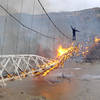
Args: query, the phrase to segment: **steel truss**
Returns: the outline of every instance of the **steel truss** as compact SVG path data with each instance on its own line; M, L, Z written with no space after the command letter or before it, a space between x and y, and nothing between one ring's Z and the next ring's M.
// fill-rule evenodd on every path
M10 80L17 79L17 78L21 80L23 80L21 79L27 75L37 75L40 73L38 72L43 72L44 70L43 66L41 65L46 65L48 63L52 61L50 60L45 58L37 55L33 55L29 54L31 55L1 55L0 58L0 82L2 82L4 86L6 85L5 81ZM51 66L44 66L45 68L46 69L47 69Z

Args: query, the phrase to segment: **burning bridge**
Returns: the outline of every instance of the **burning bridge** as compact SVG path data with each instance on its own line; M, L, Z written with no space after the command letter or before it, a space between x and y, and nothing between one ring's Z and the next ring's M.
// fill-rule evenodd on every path
M64 62L75 54L77 54L79 49L77 48L79 47L75 46L71 45L69 48L65 49L60 46L57 51L58 51L58 54L56 58L54 59L49 59L36 55L4 55L0 56L0 81L3 85L7 85L6 84L5 82L9 80L14 80L18 79L22 80L24 78L28 76L32 76L31 75L35 77L38 76L43 77L47 75L51 70L52 72L52 70L64 65Z

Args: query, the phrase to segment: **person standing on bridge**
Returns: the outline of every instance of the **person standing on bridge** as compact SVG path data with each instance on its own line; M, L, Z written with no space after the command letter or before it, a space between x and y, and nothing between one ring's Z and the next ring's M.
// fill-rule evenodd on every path
M73 27L71 26L72 31L73 35L73 39L71 40L75 41L76 39L76 32L81 32L77 30L76 27Z

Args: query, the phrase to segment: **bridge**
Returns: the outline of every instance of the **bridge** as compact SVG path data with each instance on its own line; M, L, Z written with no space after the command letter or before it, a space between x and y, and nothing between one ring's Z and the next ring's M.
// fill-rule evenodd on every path
M75 46L70 46L70 47L63 51L63 50L58 52L61 54L59 55L54 59L49 59L36 55L28 55L30 54L26 55L4 55L0 56L0 83L1 81L4 86L7 84L5 82L9 80L9 81L12 80L20 79L21 80L26 77L32 75L30 76L35 76L33 77L38 76L43 77L47 75L48 73L54 69L55 69L61 66L64 66L64 62L75 54L77 54L79 49L78 48L77 46L73 47Z
M40 0L33 0L34 2L32 13L32 17L30 23L31 25L27 25L17 17L16 16L15 14L10 12L9 7L9 2L11 2L11 0L7 0L6 5L5 7L5 4L2 4L6 2L0 2L0 11L2 15L2 13L7 16L3 19L0 22L4 24L1 26L0 27L2 30L0 30L0 48L1 46L0 53L0 83L5 86L7 82L8 81L12 81L18 79L23 80L21 79L28 77L26 76L40 77L44 77L50 72L53 70L62 66L64 66L64 62L66 61L75 55L78 56L76 55L80 52L80 48L79 45L71 45L67 48L64 48L66 49L60 47L58 51L58 55L53 59L42 57L38 55L33 55L33 54L29 52L35 49L36 47L33 48L34 42L38 43L40 39L41 39L40 43L41 45L41 41L44 41L44 39L49 39L42 43L48 44L49 43L46 43L48 40L53 43L53 48L55 40L57 42L61 36L62 36L65 42L67 41L65 40L71 41L71 38L64 33L63 30L60 29L49 15L46 10L46 9L43 5ZM48 19L51 25L54 29L52 30L56 30L58 35L58 37L56 37L55 32L48 34L50 32L45 33L43 30L43 32L40 30L32 27L33 26L34 12L35 2L37 2L44 13ZM20 13L22 10L23 4L23 0L19 0L22 1L21 4ZM17 30L15 31L11 31L9 32L9 30L16 28L17 26ZM9 29L10 26L9 23L13 23L15 24L11 24L11 28ZM28 44L26 41L26 39L27 37L29 42ZM85 49L84 54L88 52L88 50L86 50ZM12 52L14 48L14 52L9 53L11 50ZM23 54L26 53L26 48L28 52L27 54ZM33 33L31 34L27 34L31 32ZM7 51L7 53L9 54L5 55ZM9 33L11 34L9 36L8 32ZM40 38L38 40L37 37L38 37ZM42 37L44 38L42 40L42 38L39 37ZM12 37L10 36L14 36L14 38ZM21 47L21 51L19 50ZM16 27L13 26L16 25ZM22 30L24 31L19 31ZM61 40L62 42L62 37ZM14 55L9 55L12 54ZM41 26L43 26L42 24ZM28 26L32 26L30 27ZM26 34L26 38L25 37ZM30 45L31 43L31 47ZM23 49L22 47L23 45ZM27 45L29 46L26 46Z
M33 2L32 3L34 4L32 5L33 7L32 7L32 18L29 18L32 19L30 23L31 25L27 25L23 21L21 21L19 17L16 16L16 14L12 13L12 11L10 9L9 5L13 1L7 0L7 2L5 1L4 2L2 1L0 2L0 13L1 13L1 16L4 16L4 17L0 17L4 19L1 19L1 23L3 24L0 27L1 28L1 31L0 31L0 47L1 49L0 49L0 83L2 83L5 86L6 85L6 81L8 81L8 80L16 80L16 79L19 79L22 80L24 78L31 75L35 77L35 76L43 77L46 76L52 70L61 66L63 66L64 63L66 60L69 59L70 57L73 56L74 53L76 53L77 49L76 49L77 47L71 46L69 48L67 48L67 50L64 50L64 52L60 55L56 57L55 57L55 59L48 59L49 58L41 57L42 56L34 55L32 53L30 53L30 50L28 50L28 53L26 54L26 52L23 51L27 49L35 50L32 47L34 46L30 46L30 43L31 43L31 45L33 45L34 41L36 42L36 39L34 40L34 37L37 38L37 37L39 35L40 37L43 37L43 39L41 41L46 38L49 39L51 41L53 40L53 44L54 44L54 41L58 41L58 39L56 38L56 36L53 35L51 35L51 32L50 35L48 33L45 33L45 32L41 32L41 30L32 27L33 26L33 19L34 19L34 17L35 16L34 13L35 12L34 10L36 5L40 6L40 8L42 11L41 12L44 12L44 13L53 27L57 31L57 33L59 33L60 35L63 36L64 38L67 38L65 40L67 39L67 40L72 40L66 35L67 34L62 31L56 24L51 17L49 16L49 14L47 13L46 8L43 5L42 3L41 0L33 0ZM24 4L23 0L21 0L20 4L21 6L20 6L20 12L23 13L22 11ZM29 43L26 43L24 34L25 34L25 32L27 32L27 35L26 36L27 38L29 38ZM15 28L14 25L16 25L17 28L17 30L14 31L11 31L9 32L9 30L11 30ZM29 33L31 30L32 34L30 34L30 36L28 36ZM19 35L19 32L20 34L23 34L23 37L21 37L21 35ZM20 51L19 49L22 48L21 50L21 52L23 52L23 53L18 52ZM8 23L14 23L14 24L9 25ZM32 41L30 42L30 40L34 40L33 42ZM20 31L22 28L23 32L22 31ZM32 39L30 39L33 36L33 38ZM26 48L22 48L22 47L26 47ZM12 27L9 29L10 26ZM19 44L22 44L22 45L19 45ZM29 46L26 46L26 44ZM13 52L13 50L15 51ZM7 55L5 55L6 53ZM35 35L32 35L35 34ZM14 36L14 37L11 37Z

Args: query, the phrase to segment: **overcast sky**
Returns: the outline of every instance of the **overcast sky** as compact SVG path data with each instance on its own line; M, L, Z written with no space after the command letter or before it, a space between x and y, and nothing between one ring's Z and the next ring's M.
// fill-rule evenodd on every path
M49 5L48 9L51 11L75 11L84 9L96 7L100 7L100 0L48 0Z
M68 11L75 11L91 8L96 7L100 7L100 0L40 0L44 6L46 10L46 11L53 12ZM30 0L24 0L24 5L25 4L24 8L25 9L29 12L29 11L31 11L31 10L32 5L31 7L32 3L33 1L34 3L34 0ZM37 0L35 0L35 7L36 7L35 10L37 10L38 13L40 9L40 12L43 11L39 8L41 7L39 6ZM30 10L29 10L28 11L28 7L30 8ZM26 7L26 5L28 5L30 6L28 6ZM26 1L26 4L25 3L25 1Z
M54 12L67 11L76 11L84 9L96 7L100 7L100 0L40 0L45 8L46 10L46 11L50 12ZM33 8L34 6L35 11L34 11L35 13L34 14L38 14L43 13L43 11L39 5L38 0L0 0L0 4L4 5L4 6L8 5L10 10L11 7L12 10L11 11L15 9L17 13L18 11L20 14L20 12L33 14Z

